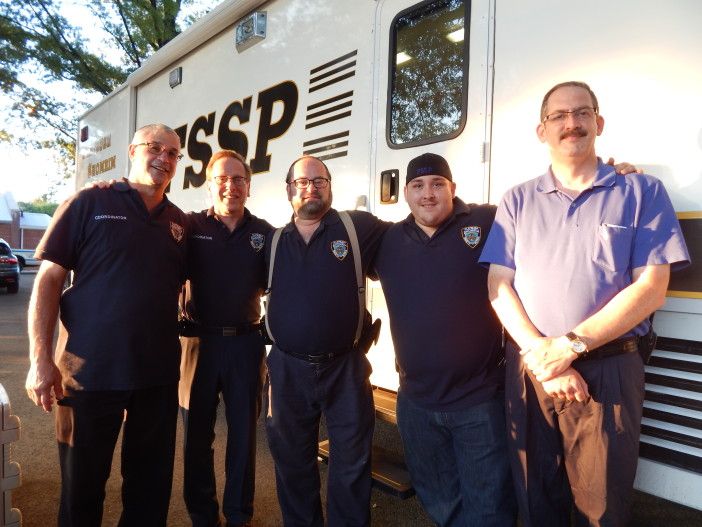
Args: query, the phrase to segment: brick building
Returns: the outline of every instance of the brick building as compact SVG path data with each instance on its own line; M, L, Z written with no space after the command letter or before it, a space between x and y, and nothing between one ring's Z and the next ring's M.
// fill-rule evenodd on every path
M10 192L0 193L0 237L7 241L13 249L34 249L39 242L51 219L49 215L41 213L24 212L20 208Z

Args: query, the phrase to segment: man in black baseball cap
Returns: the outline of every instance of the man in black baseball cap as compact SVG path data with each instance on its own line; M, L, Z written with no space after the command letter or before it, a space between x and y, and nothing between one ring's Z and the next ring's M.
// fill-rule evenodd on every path
M451 171L447 161L441 155L430 153L426 153L412 159L407 165L406 184L415 178L430 175L438 175L450 181L453 180Z
M487 270L477 263L483 244L494 218L495 206L467 204L455 196L456 188L448 162L438 154L426 153L411 160L407 167L404 195L412 212L406 219L393 225L386 233L375 260L375 272L381 281L387 303L400 380L397 402L397 421L404 445L405 457L416 492L426 510L438 525L513 525L517 515L508 462L503 397L504 370L501 366L501 326L489 303L486 284Z

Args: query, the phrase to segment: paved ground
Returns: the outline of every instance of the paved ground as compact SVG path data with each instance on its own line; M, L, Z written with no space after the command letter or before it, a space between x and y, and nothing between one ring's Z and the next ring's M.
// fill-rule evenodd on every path
M11 459L20 463L22 472L22 485L12 493L13 506L22 510L24 527L48 527L55 524L58 506L59 486L58 463L52 416L44 414L29 401L24 390L24 380L28 366L26 328L26 309L34 276L30 270L22 274L19 295L8 295L4 289L0 289L0 380L9 394L13 413L21 418L21 440L11 445ZM690 509L637 492L631 527L660 527L674 525L678 527L702 527L702 512ZM282 526L275 494L274 472L263 429L259 426L258 441L256 495L254 525L258 527ZM403 501L374 490L372 498L372 526L377 527L423 527L432 525L414 497ZM180 455L182 444L182 434L179 427L174 483L169 516L169 527L190 526L182 498L182 459ZM116 526L121 509L119 489L120 485L118 460L113 466L112 475L108 483L103 526ZM224 425L221 418L217 424L216 455L216 467L223 467L223 447ZM379 425L375 438L385 443L397 443L395 432ZM322 464L321 471L324 483L326 470ZM117 451L115 459L120 459Z
M22 474L22 486L11 494L13 506L21 509L24 527L49 527L56 524L60 481L52 415L48 415L33 405L26 395L24 381L28 366L26 328L26 310L34 276L33 271L25 271L21 277L20 292L16 295L9 295L4 288L0 288L0 380L9 394L13 414L21 418L21 440L11 445L11 460L20 462ZM258 437L257 470L254 527L270 527L282 525L275 489L274 471L263 428L259 426ZM373 526L411 526L422 527L431 525L415 498L401 501L374 489L372 499ZM173 490L168 527L190 526L182 497L182 431L179 425ZM119 454L117 450L111 476L108 482L103 526L116 526L121 509L120 496ZM221 415L217 423L216 456L216 467L223 467L223 438L226 430ZM324 485L327 467L320 465ZM222 489L221 480L217 488Z

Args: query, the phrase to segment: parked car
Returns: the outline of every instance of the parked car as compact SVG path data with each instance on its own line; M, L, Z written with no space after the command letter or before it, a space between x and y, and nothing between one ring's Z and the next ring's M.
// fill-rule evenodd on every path
M18 259L13 253L8 243L1 239L0 240L0 287L7 287L8 293L14 294L18 292L19 286L20 268Z
M36 266L40 265L40 261L34 258L34 249L23 249L11 248L14 255L18 260L20 266L20 270L27 266Z

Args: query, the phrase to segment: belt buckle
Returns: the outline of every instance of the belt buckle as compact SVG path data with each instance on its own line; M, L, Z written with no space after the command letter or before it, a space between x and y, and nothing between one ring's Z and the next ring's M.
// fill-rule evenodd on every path
M316 364L322 364L334 358L335 354L333 353L324 353L326 354L312 355L306 355L306 359L309 363Z

